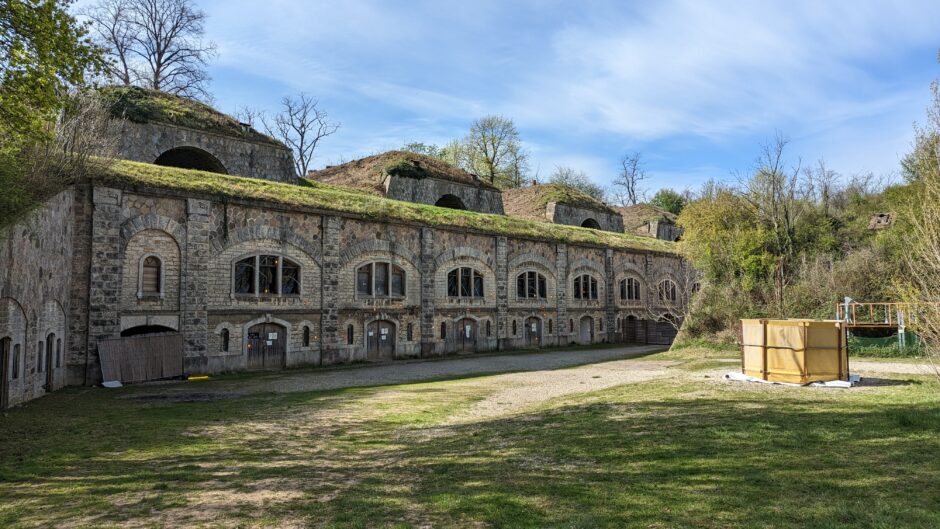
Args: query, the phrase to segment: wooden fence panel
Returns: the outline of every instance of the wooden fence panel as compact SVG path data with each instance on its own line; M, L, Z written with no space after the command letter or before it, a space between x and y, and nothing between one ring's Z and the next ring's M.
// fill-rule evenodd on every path
M127 383L178 377L183 375L182 338L181 334L161 334L163 335L139 336L102 340L98 344L103 380L116 380Z

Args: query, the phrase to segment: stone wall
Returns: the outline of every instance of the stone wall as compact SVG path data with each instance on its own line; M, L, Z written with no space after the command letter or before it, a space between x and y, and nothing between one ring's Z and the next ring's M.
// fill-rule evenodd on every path
M172 149L183 147L197 148L210 154L223 165L227 174L285 182L293 182L297 180L290 150L285 147L272 143L255 142L235 137L159 123L134 123L127 120L120 122L118 138L118 158L153 163L163 154Z
M262 325L284 330L283 367L338 364L365 360L425 357L527 347L603 342L668 343L671 337L663 318L680 311L657 300L657 285L668 279L685 288L686 270L674 255L563 244L395 222L380 222L247 200L225 201L167 190L82 187L51 202L31 228L20 227L6 243L0 264L7 273L0 310L0 326L18 344L27 364L33 362L39 336L71 330L65 361L71 385L100 382L97 341L158 326L183 334L186 373L192 374L242 370L249 367L248 345L254 330ZM254 255L269 255L299 266L300 287L297 293L238 293L234 287L235 263ZM357 291L357 269L371 263L385 263L404 272L403 295L367 295ZM162 264L162 290L157 296L140 294L141 261L147 256L157 256ZM451 270L470 269L482 282L482 295L454 295L448 288ZM517 277L532 271L545 279L544 293L532 298L517 295ZM592 277L597 283L597 299L579 299L572 290L575 277ZM640 301L619 297L619 280L632 277L643 283ZM396 345L384 358L371 346L380 327ZM17 402L42 394L32 375L29 389L16 388ZM15 277L40 277L46 280L14 284ZM52 300L59 301L61 318L56 314ZM63 371L56 384L66 383ZM623 330L629 317L630 333ZM42 330L30 330L40 321Z
M8 339L9 348L1 376L6 378L6 405L14 405L42 395L49 391L66 385L66 364L75 360L69 354L67 336L73 249L75 193L70 190L58 194L22 221L0 233L0 340Z
M453 195L461 201L467 210L485 213L504 214L502 195L498 190L433 178L424 178L420 179L389 175L384 182L387 198L417 203L433 205L446 195Z
M565 204L560 204L551 202L546 206L547 212L547 216L553 223L577 226L581 226L588 219L594 219L598 224L602 230L623 233L624 229L623 222L623 217L618 213L612 213L607 211L576 207Z

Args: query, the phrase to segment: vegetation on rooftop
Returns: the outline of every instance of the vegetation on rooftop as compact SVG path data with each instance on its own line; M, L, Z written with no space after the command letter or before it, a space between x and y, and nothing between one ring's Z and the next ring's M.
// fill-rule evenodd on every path
M537 222L501 215L485 214L392 200L350 189L305 179L303 186L127 161L117 161L95 176L97 182L125 186L151 186L224 197L263 200L277 203L353 214L377 220L394 220L419 223L433 226L467 228L500 235L534 238L568 243L605 246L627 249L673 252L675 245L671 242L577 227Z
M108 86L99 89L100 94L108 104L114 117L128 120L135 123L162 123L238 137L244 139L278 145L282 145L270 137L240 123L232 117L218 111L208 105L197 100L168 93L135 86Z

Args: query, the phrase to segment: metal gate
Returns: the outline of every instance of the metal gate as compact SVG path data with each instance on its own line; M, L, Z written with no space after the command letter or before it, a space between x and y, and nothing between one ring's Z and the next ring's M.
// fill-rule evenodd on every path
M385 360L392 359L395 348L395 328L394 324L388 321L380 320L369 323L367 327L367 360Z
M283 368L285 364L287 339L285 327L274 323L261 323L248 328L247 343L247 369L278 369Z
M458 322L457 327L458 336L457 337L457 346L459 351L468 352L472 352L476 351L476 343L478 327L476 321L470 318L464 318Z
M526 347L539 347L541 343L541 320L535 317L529 317L526 321L525 327Z
M183 376L182 345L182 336L178 334L164 334L160 335L147 335L110 339L97 342L103 381L119 381L127 383L178 377Z

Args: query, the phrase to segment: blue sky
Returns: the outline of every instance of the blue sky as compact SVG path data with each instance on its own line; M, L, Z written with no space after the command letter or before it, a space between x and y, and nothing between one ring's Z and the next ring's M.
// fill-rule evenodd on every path
M473 119L493 112L513 118L532 157L533 166L545 177L559 163L584 170L597 182L607 186L616 173L620 155L628 151L642 151L650 178L648 187L694 188L709 178L732 180L731 173L749 168L761 142L780 131L792 139L791 156L809 162L823 157L832 168L846 175L858 172L894 173L912 140L912 124L925 116L930 82L940 76L937 53L940 48L940 1L826 1L746 2L689 0L646 2L460 1L382 1L196 0L209 15L207 36L218 44L219 56L210 69L216 107L229 112L242 105L276 110L280 96L304 91L319 98L323 109L343 125L337 134L324 141L313 164L318 167L398 147L411 140L440 144L464 134Z

